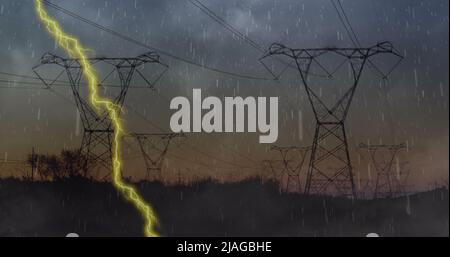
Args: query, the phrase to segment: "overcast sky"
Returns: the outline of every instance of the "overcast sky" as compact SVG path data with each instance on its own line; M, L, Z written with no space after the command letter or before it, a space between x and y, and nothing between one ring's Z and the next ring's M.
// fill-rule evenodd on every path
M422 186L448 177L448 67L448 22L448 0L423 1L407 0L398 1L346 0L341 3L362 46L370 46L380 41L389 40L405 56L405 60L391 75L386 87L380 86L380 78L369 68L365 70L349 113L347 127L352 160L360 177L367 177L366 155L357 149L359 142L386 143L406 142L410 148L400 158L411 163L412 183ZM269 74L258 61L262 53L225 29L187 0L151 1L136 0L132 1L55 1L53 2L79 15L167 53L225 71L260 78L270 78ZM313 116L297 71L289 69L278 82L270 80L244 79L200 68L161 54L161 60L170 66L169 70L158 84L157 91L142 89L131 89L126 99L127 107L124 117L128 131L145 132L169 132L170 115L169 100L178 95L191 97L192 88L201 88L204 95L225 96L279 96L279 145L311 145L314 128ZM0 73L0 153L10 159L23 159L33 145L42 153L57 153L63 148L76 148L82 139L76 109L71 103L47 90L32 89L37 81ZM264 48L277 41L293 48L334 46L343 47L353 46L330 0L301 1L295 0L271 1L237 1L203 0L202 3L232 26ZM278 158L267 149L271 146L258 144L258 134L201 134L191 134L181 145L174 145L168 157L167 178L179 173L184 177L205 176L228 179L260 174L259 162L264 159ZM65 56L36 19L32 1L0 0L0 72L33 76L32 68L46 51ZM149 50L99 30L53 9L49 9L67 31L75 35L98 56L136 56ZM136 146L131 140L125 154L129 156L124 172L130 176L143 176L143 163ZM155 76L159 70L147 65L143 72L150 77ZM71 98L70 88L57 88L57 92ZM383 70L391 64L390 59L378 61ZM144 120L141 115L152 122L155 126Z

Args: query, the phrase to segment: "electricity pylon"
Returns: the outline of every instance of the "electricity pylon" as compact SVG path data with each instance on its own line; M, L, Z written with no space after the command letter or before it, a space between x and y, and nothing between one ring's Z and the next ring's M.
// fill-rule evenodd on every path
M280 183L283 183L283 176L286 176L286 183L285 190L290 191L293 182L294 184L295 182L297 191L301 191L301 181L300 176L303 165L306 159L307 154L311 147L303 147L291 146L287 147L273 146L269 149L272 151L275 151L279 153L281 158L278 160L264 160L265 164L271 169L275 179L280 181ZM276 163L280 167L274 167Z
M42 56L40 63L33 68L34 73L36 74L47 88L52 89L52 85L59 80L65 71L68 80L74 97L76 106L79 112L83 127L83 135L80 150L81 155L86 157L83 166L83 172L86 174L89 168L95 164L99 164L108 170L111 169L113 126L106 111L97 111L90 105L88 100L83 95L80 87L83 82L83 70L79 59L69 58L65 58L49 53L47 53ZM132 80L133 76L137 73L149 88L153 87L154 83L150 82L138 69L145 64L153 63L167 67L167 65L161 63L159 55L154 52L150 52L131 58L110 58L104 57L88 58L88 61L95 66L106 65L110 71L99 83L98 87L105 86L101 84L111 76L117 75L119 79L120 85L117 85L119 92L114 98L114 104L122 108L124 101ZM43 76L39 70L40 67L46 65L56 65L63 69L56 77L51 79Z
M277 169L276 164L280 161L268 159L264 159L263 161L262 159L262 165L265 170L269 169L272 174L272 176L271 176L274 181L280 181L281 170Z
M185 135L181 133L135 133L131 135L137 140L140 149L143 156L146 167L146 180L155 179L162 180L162 167L167 153L170 145L173 139L183 137L181 138L185 138Z
M403 58L400 54L396 52L390 42L383 42L367 48L315 48L293 49L277 43L272 44L268 52L261 59L276 55L282 55L293 60L299 73L315 117L316 125L305 189L305 194L315 193L320 194L325 193L330 190L332 185L338 191L343 190L355 198L357 197L354 182L345 128L345 120L364 67L367 62L373 64L370 60L373 56L381 54L388 54ZM322 95L321 87L311 87L309 75L312 64L328 73L326 78L332 80L334 72L346 63L350 63L351 83L344 89L342 94L334 99L325 99ZM318 60L329 54L345 59L332 73L328 72ZM333 162L334 168L328 169L329 162ZM331 105L326 103L325 100L332 101Z
M283 170L279 167L282 167L282 161L280 160L264 159L266 160L262 160L262 164L264 169L269 169L272 174L272 180L277 183L278 183L279 192L281 193L283 190L282 177L283 179Z
M402 177L409 174L405 174L400 167L400 163L397 163L398 167L396 173L393 168L396 158L399 151L406 148L405 143L389 145L385 144L372 145L368 145L364 143L360 143L359 147L368 151L370 158L370 160L376 171L376 177L374 189L374 197L375 199L382 195L390 198L395 196L405 188L402 181Z

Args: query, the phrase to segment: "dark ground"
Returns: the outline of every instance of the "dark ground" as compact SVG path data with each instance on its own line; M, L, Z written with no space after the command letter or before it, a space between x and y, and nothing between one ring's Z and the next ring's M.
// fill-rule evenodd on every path
M138 183L137 187L144 197L153 204L160 219L160 231L163 236L364 236L368 233L375 232L383 236L449 236L449 192L444 188L395 199L365 200L354 201L342 198L320 197L306 197L299 194L280 193L277 186L272 183L261 183L258 179L234 183L222 184L207 180L191 186L165 186L159 183ZM9 179L0 180L0 236L64 236L70 232L75 232L82 236L142 236L143 220L133 206L122 199L111 184L81 180L71 180L56 182L36 182L32 183Z

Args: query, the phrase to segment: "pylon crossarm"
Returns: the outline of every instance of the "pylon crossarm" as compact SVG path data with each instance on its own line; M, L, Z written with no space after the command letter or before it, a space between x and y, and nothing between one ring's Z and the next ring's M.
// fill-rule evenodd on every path
M297 49L289 48L281 44L276 43L271 46L266 56L277 54L283 54L290 57L295 58L315 58L329 52L332 52L347 58L354 59L361 59L373 56L379 54L392 54L399 57L399 58L403 58L401 54L396 51L391 43L387 41L378 43L370 47L363 48L359 47L355 48L339 48L335 47L315 48L301 48Z
M160 63L161 65L168 66L160 61L160 56L155 52L148 52L134 57L100 57L102 56L86 58L91 62L89 63L95 63L102 61L107 62L116 66L122 66L126 67L131 66L138 66L142 65L146 63ZM80 60L76 58L64 58L53 53L47 52L41 57L40 64L65 64L69 62L76 61Z

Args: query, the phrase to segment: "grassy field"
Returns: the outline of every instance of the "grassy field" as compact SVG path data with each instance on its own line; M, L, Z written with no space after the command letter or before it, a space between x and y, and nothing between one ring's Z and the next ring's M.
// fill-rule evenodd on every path
M136 186L143 195L155 208L160 219L160 233L165 236L364 236L368 233L375 232L382 236L449 236L449 193L447 189L439 189L394 199L364 200L353 201L348 199L319 196L308 197L294 193L280 193L276 184L269 182L263 183L256 178L240 182L223 184L212 181L206 181L184 186L166 186L160 183L137 182ZM142 236L143 220L133 206L122 199L109 183L105 183L74 179L56 182L37 182L31 183L13 179L0 180L0 236L64 236L70 232L75 232L82 236Z

